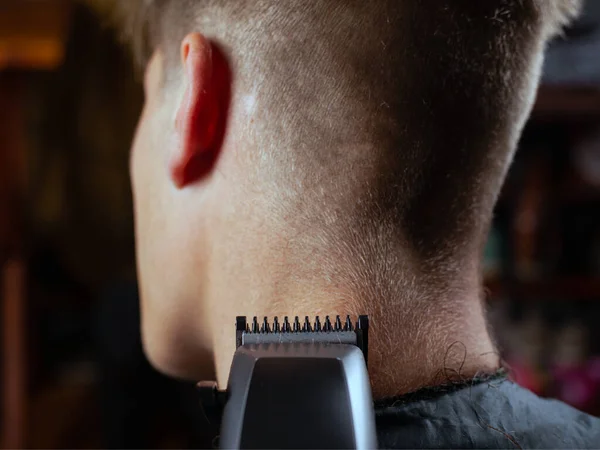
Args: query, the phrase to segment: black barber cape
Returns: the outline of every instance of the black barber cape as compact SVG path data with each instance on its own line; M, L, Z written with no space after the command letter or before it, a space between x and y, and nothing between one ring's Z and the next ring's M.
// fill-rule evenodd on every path
M376 402L376 419L379 447L392 449L411 448L447 449L452 448L507 449L543 448L548 449L600 449L600 419L585 414L558 401L543 399L507 380L504 375L462 384L422 390L405 396Z

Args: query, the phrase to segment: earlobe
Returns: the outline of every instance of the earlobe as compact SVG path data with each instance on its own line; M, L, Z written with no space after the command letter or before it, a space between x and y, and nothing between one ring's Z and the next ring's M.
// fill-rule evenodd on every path
M222 141L229 102L230 87L227 64L219 51L199 33L192 33L183 40L181 47L183 78L185 85L185 91L177 106L175 129L177 138L170 150L169 169L171 179L176 188L181 188L209 174L213 167L219 152Z

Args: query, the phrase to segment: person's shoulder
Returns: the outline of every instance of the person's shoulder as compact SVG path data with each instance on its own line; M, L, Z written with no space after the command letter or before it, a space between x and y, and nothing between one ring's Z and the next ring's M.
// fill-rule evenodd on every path
M494 377L489 379L458 385L424 390L406 396L379 402L377 406L377 419L379 443L382 448L512 448L600 448L600 420L555 400L544 399L502 377Z

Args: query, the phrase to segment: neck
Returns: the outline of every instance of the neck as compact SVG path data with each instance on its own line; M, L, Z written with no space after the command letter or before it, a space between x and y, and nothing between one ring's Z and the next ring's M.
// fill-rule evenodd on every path
M210 242L226 242L230 250L206 250L213 258L206 262L209 269L204 283L205 315L213 327L209 330L218 384L225 388L235 347L232 331L235 316L288 317L349 315L355 318L361 314L369 315L369 371L374 397L381 398L403 394L428 386L469 378L480 372L495 371L499 366L499 360L486 326L480 278L480 238L474 232L468 244L452 246L452 253L444 248L419 250L409 244L399 228L372 217L365 223L348 220L353 215L339 212L340 220L334 221L336 211L327 210L328 221L324 229L303 227L289 221L271 220L268 233L264 232L264 223L254 224L257 218L271 216L258 214L255 202L252 210L242 221L237 210L236 220L248 229L257 230L249 239L245 230L216 237ZM445 243L448 239L431 240ZM316 219L310 223L324 222ZM215 232L224 227L214 227Z
M411 392L423 387L439 385L449 381L458 381L468 379L479 373L496 371L499 366L499 360L487 330L479 292L472 292L470 296L463 296L459 299L440 296L435 299L413 302L412 308L407 302L399 300L394 308L389 308L381 302L352 301L328 292L316 296L313 289L311 301L306 301L305 293L301 292L296 296L287 294L288 301L266 302L262 305L254 303L250 312L244 305L242 312L237 314L273 316L318 315L324 316L368 314L370 319L369 344L369 371L374 398L390 397ZM226 385L233 351L231 330L220 327L212 331L218 383L223 389ZM228 319L214 322L227 323L232 322ZM339 301L332 301L331 298L343 298Z
M490 373L498 369L500 364L498 356L488 332L482 306L478 296L474 296L469 299L460 299L440 297L431 304L429 309L415 310L413 312L388 316L375 314L373 319L369 369L374 397L378 398L391 397L408 393L424 387L440 385L448 382L468 380L479 373Z

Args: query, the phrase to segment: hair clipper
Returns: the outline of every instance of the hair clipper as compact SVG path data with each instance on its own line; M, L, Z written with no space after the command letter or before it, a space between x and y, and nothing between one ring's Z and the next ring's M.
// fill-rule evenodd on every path
M250 325L244 316L236 318L236 346L226 392L217 392L214 384L204 387L204 398L210 397L213 402L203 402L223 405L219 447L236 449L251 448L342 448L372 449L377 447L374 410L367 370L368 342L368 316L361 316L354 325L348 316L343 324L338 315L332 324L328 315L322 324L318 316L312 324L307 316L302 324L297 316L291 323L286 316L281 324L276 316L271 325L266 317L260 326L256 316Z

